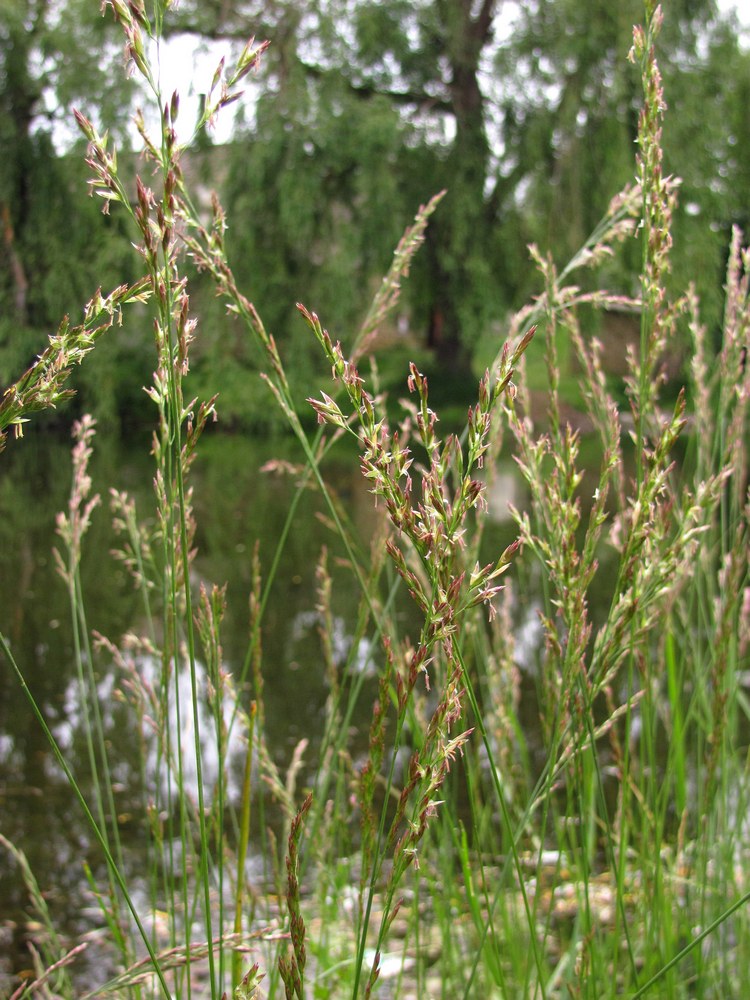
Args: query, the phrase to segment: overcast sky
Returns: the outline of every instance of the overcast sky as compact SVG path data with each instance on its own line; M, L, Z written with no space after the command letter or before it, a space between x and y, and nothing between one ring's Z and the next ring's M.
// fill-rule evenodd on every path
M231 64L228 54L228 44L223 42L197 44L194 36L178 36L161 46L161 82L163 94L167 97L176 89L180 94L180 118L178 132L183 141L187 141L198 114L200 95L208 89L221 55L227 55L227 65ZM742 42L750 48L750 0L718 0L718 7L723 12L735 11L742 27ZM224 142L231 136L237 105L233 105L223 111L212 134L215 142ZM501 20L497 36L501 39L512 36L512 23L517 4L505 3L501 9ZM252 89L252 79L247 83Z

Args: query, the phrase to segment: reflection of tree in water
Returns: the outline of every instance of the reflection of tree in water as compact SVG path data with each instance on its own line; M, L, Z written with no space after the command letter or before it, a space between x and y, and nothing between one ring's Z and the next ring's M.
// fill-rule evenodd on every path
M84 733L85 716L76 677L66 590L54 569L50 551L56 545L55 514L66 506L71 476L69 443L29 432L25 440L9 447L0 484L0 566L0 627L9 635L15 655L86 796L92 802ZM97 876L105 871L79 809L11 672L0 671L0 784L4 789L1 833L24 850L43 890L55 885L49 904L57 925L71 935L100 922L81 868L85 860ZM297 480L260 474L257 470L284 448L237 438L205 440L205 448L193 472L199 528L195 580L228 580L229 601L221 635L226 669L238 678L248 640L247 596L250 583L250 556L259 538L264 566L270 563ZM317 630L314 567L323 543L331 544L328 530L316 517L320 499L312 496L301 503L279 569L263 629L266 729L272 759L283 774L302 734L312 740L306 758L311 768L328 697ZM157 739L145 731L145 790L137 718L123 693L136 675L153 687L158 675L154 657L139 652L124 656L125 671L105 649L95 652L99 701L111 754L113 792L131 885L143 883L144 799L159 791L164 799L164 772L157 771ZM85 540L81 571L89 627L115 639L141 626L142 605L121 567L109 554L114 542L107 509L98 510ZM95 489L104 494L107 484L124 486L136 494L139 515L147 518L153 507L150 463L140 454L130 455L100 435L96 440L92 473ZM359 596L332 555L337 655L345 662ZM210 794L218 767L203 667L198 663L204 782ZM0 862L0 897L3 913L20 919L27 910L27 893L15 864ZM347 464L344 478L333 476L354 519L366 529L372 508L355 466ZM229 735L228 798L237 798L245 752L240 725L236 721ZM196 795L192 713L183 709L184 783L189 794ZM183 706L190 705L190 676L185 666L177 679ZM174 680L170 682L170 730L175 738ZM363 700L362 731L366 733L371 697ZM239 701L246 709L252 694L242 688ZM356 659L364 659L368 641L362 640ZM230 723L230 707L225 705L224 722Z
M64 442L40 444L38 436L30 432L22 442L9 442L0 479L0 627L8 638L17 661L22 664L28 684L49 718L58 717L69 670L64 666L70 657L70 637L63 623L68 621L65 592L51 569L51 549L54 539L54 510L64 502L67 485L59 470L69 469L69 448ZM54 869L56 889L49 902L53 913L65 895L73 895L82 879L80 860L85 854L68 810L70 796L61 777L56 775L37 723L10 670L0 669L0 785L3 789L0 831L27 854L32 870L39 869L43 884L52 882L45 874ZM0 909L10 920L20 916L27 908L27 894L17 865L3 854L0 870Z

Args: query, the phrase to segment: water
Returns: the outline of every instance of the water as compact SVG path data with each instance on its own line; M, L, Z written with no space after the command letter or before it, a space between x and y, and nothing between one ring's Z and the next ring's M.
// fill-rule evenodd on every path
M0 456L0 624L29 685L78 776L87 770L66 589L54 568L55 514L66 506L71 474L70 443L32 432ZM342 546L321 515L323 500L309 491L302 499L278 569L263 627L266 729L275 761L283 770L302 737L310 740L307 759L314 763L315 745L321 734L328 691L317 629L315 567L323 544L329 549L328 565L333 579L334 654L339 664L347 661L359 598L350 573L339 564ZM296 476L261 471L271 459L299 460L291 441L269 442L218 434L206 437L191 475L198 528L193 582L227 583L227 610L221 632L226 667L237 673L247 649L252 554L257 542L263 569L269 568L296 488ZM98 866L99 858L79 809L10 668L4 663L0 672L0 832L25 852L58 927L72 937L101 922L82 877L83 861ZM140 518L153 518L152 466L147 440L132 446L97 438L91 476L103 499L87 536L81 570L89 626L117 643L124 633L143 629L143 608L124 567L109 554L116 543L106 494L111 485L134 495ZM98 678L105 725L118 759L113 777L116 806L125 842L129 884L138 891L141 828L137 820L140 766L131 713L112 696L118 681L111 670ZM363 545L367 545L379 517L353 451L328 464L327 476ZM11 931L0 937L0 977L22 945L17 928L23 927L29 899L16 864L0 846L0 925ZM367 675L360 716L352 720L364 751L375 684L372 640L367 638L354 653L355 668ZM497 553L514 535L511 525L499 525L489 543ZM416 627L410 607L403 607L404 628ZM503 513L507 497L495 496L492 507ZM142 674L154 670L147 657L137 663ZM503 478L507 490L517 488L517 480Z

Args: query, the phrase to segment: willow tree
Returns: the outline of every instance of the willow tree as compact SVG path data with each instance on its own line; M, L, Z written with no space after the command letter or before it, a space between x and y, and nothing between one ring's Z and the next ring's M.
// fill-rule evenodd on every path
M444 187L448 191L410 283L410 325L446 361L463 361L484 325L504 304L506 290L485 254L494 211L486 199L493 159L485 123L485 96L480 81L482 61L492 41L499 0L470 4L453 0L360 2L296 2L181 5L174 30L192 30L205 37L243 38L250 32L271 41L257 106L235 138L228 192L234 251L240 271L245 260L261 306L286 329L290 316L284 305L301 296L342 327L355 323L377 274L386 267L398 236L418 206Z
M632 43L632 26L643 18L641 0L627 0L614 4L599 0L540 0L522 5L512 38L498 50L494 61L495 81L515 81L500 96L499 125L510 197L524 184L522 223L525 240L535 240L559 261L565 261L581 244L601 216L610 197L633 177L634 148L641 97L635 70L625 58ZM747 116L750 56L738 43L739 31L732 19L719 19L714 0L675 0L666 7L659 57L668 106L664 130L665 168L682 179L675 222L673 262L676 286L684 288L688 280L696 279L710 312L716 319L730 223L742 221L750 190L747 156L750 151L750 121ZM630 264L638 250L633 245Z
M441 189L447 189L405 292L401 325L434 350L438 363L459 373L482 341L501 336L505 313L537 289L525 246L533 239L562 262L581 244L615 191L632 178L638 97L637 79L626 59L633 26L642 16L639 0L528 0L291 0L184 0L168 9L167 31L242 45L251 34L271 41L256 88L226 149L211 154L216 182L223 176L230 251L239 276L280 341L286 340L291 367L308 368L311 348L293 305L300 298L316 309L343 340L354 331L402 230L419 204ZM77 89L90 111L108 124L123 114L122 69L105 33L112 18L101 20L90 0L22 0L2 8L7 22L0 36L0 130L11 155L0 166L0 207L5 221L0 295L4 312L22 324L44 322L69 297L81 297L93 245L80 234L90 225L83 213L65 213L74 181L61 179L62 164L54 161L47 108L62 108ZM695 273L717 311L725 231L749 203L747 94L750 89L749 58L731 25L718 21L712 0L677 0L669 5L660 54L671 109L665 133L668 168L684 177L674 262L677 281ZM247 345L218 324L203 324L206 376L235 379L237 401L243 396ZM614 279L627 283L625 266Z
M642 5L636 0L537 0L519 5L501 0L241 0L180 5L174 27L212 38L242 38L251 33L271 40L258 100L235 136L228 190L233 246L240 270L244 261L258 298L283 332L296 322L285 304L304 296L343 331L355 322L369 282L387 264L389 249L416 206L442 187L449 191L433 221L409 288L410 324L447 364L461 364L507 309L534 289L525 247L532 238L562 260L582 242L615 192L632 177L639 94L635 73L626 58ZM696 260L722 262L710 233L729 204L748 200L741 149L747 149L738 81L747 79L747 59L733 33L718 22L713 0L680 0L669 7L660 60L673 107L666 137L670 169L685 176L685 256L675 266L687 272ZM717 116L694 97L710 89L722 112ZM726 190L735 177L744 188L717 202L717 185ZM723 126L732 118L737 126L731 136ZM699 240L700 225L710 236Z
M75 317L98 286L114 285L126 279L135 262L127 240L114 232L120 221L103 219L99 206L87 197L87 171L83 161L84 143L77 143L71 105L77 105L111 128L123 127L130 109L130 86L123 73L122 48L110 22L100 14L99 5L83 0L15 0L0 5L0 292L0 384L7 385L42 349L66 312ZM111 388L101 369L88 383L97 389L101 404Z

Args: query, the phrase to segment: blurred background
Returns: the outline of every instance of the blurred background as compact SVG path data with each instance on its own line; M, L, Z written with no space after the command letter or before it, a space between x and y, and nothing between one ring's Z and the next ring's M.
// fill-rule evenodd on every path
M381 333L380 378L401 383L407 356L440 373L445 396L473 394L473 377L498 352L510 313L540 289L526 246L532 242L562 266L590 233L613 195L633 178L640 83L627 55L643 6L635 0L528 0L274 0L184 0L171 11L159 60L165 94L180 88L184 171L206 207L215 188L227 210L229 254L243 290L256 303L303 398L324 367L294 304L299 300L316 310L345 348L351 341L401 234L418 207L443 187L449 192L434 217L391 329ZM92 293L137 276L139 265L122 213L103 216L86 188L85 145L74 129L72 106L109 132L122 157L139 142L129 116L149 99L126 74L119 27L90 0L13 0L0 7L0 383L7 385L39 352L66 312L74 321ZM750 200L750 51L735 6L706 0L676 0L668 4L659 57L669 108L664 135L667 170L683 178L674 229L673 282L678 289L695 280L709 329L719 322L727 242L732 224L746 225ZM193 360L194 392L211 395L220 386L222 426L266 429L274 413L257 378L255 347L234 327L199 278L192 287L192 306L201 320ZM85 408L116 433L149 418L141 388L151 377L151 325L132 316L77 375L78 399L64 419ZM221 54L236 55L252 35L271 43L258 74L246 81L245 94L209 132L193 137L195 123ZM601 279L614 290L633 294L638 252L634 241ZM606 315L587 321L605 341L628 336L629 320ZM132 168L147 176L151 167L133 157Z
M499 351L514 312L542 289L527 247L533 242L561 268L584 242L616 193L633 179L641 81L626 56L643 7L634 0L201 0L183 0L170 14L167 39L157 53L165 95L179 87L184 173L205 212L216 189L228 214L228 253L242 290L255 304L277 342L302 412L313 418L304 402L331 374L294 303L314 309L347 351L402 233L421 203L446 188L395 315L374 346L379 385L401 394L410 359L431 377L431 399L446 425L476 394L476 377ZM140 277L135 233L116 204L108 216L88 194L85 141L76 134L71 108L81 109L116 144L123 174L152 183L130 116L150 99L126 73L121 31L93 0L4 0L0 5L0 386L6 387L33 361L66 313L76 322L92 293ZM42 415L22 443L10 443L0 465L0 622L58 739L75 760L82 743L76 723L73 653L65 590L52 568L55 513L65 506L70 483L69 430L74 417L93 411L99 428L92 474L96 489L126 488L147 513L153 506L148 436L156 416L144 393L155 365L151 319L133 308L73 376L78 395L61 410ZM682 178L673 231L672 283L678 291L695 281L709 335L719 334L730 227L748 227L750 208L750 47L735 7L706 0L673 0L667 7L659 57L669 107L664 132L666 169ZM187 392L207 398L218 391L219 430L211 429L196 467L197 578L230 582L224 644L230 670L246 646L251 551L259 539L262 559L270 562L296 483L258 473L270 459L290 458L260 373L266 361L220 305L204 277L196 273L189 294L198 322ZM61 886L49 901L71 932L87 925L79 862L92 849L66 786L13 678L0 674L0 831L24 847L42 884ZM322 714L327 692L321 670L313 573L321 544L335 545L308 497L281 564L267 628L268 715L280 767ZM82 566L90 626L115 639L138 625L137 597L125 572L108 557L113 541L106 504L95 515ZM244 95L209 132L193 133L221 54L238 54L252 35L272 43ZM616 387L626 343L637 334L637 317L606 312L582 317L585 333L603 339L608 373ZM351 454L329 471L342 502L367 539L372 503ZM627 295L636 295L640 250L634 239L591 280ZM349 652L357 597L345 586L333 588L341 661ZM15 865L0 865L0 918L18 915L27 899ZM123 761L117 792L124 829L137 794L136 761ZM527 372L532 389L544 392L546 372L537 343L530 348ZM575 412L578 378L562 352L561 392ZM513 538L514 528L500 519L486 535L495 554ZM113 705L109 731L127 749L128 717ZM670 345L670 377L678 385L688 342ZM510 462L496 511L522 487ZM308 713L290 718L291 691ZM0 934L19 934L9 918ZM369 670L365 647L355 661ZM2 939L0 954L20 946ZM136 829L132 866L139 871Z

